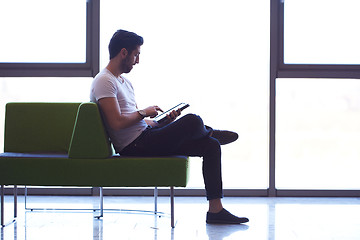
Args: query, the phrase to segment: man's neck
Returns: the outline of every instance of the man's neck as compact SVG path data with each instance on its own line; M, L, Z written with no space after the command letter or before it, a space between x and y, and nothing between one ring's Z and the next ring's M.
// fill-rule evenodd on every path
M111 60L106 67L106 69L110 71L115 77L118 77L123 73L121 69L119 69L118 65L113 63Z

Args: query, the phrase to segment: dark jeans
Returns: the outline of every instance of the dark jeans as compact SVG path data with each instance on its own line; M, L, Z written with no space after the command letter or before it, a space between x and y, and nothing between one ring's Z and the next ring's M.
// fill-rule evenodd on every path
M138 156L155 156L178 155L196 156L203 157L203 164L202 168L204 181L208 200L215 199L223 197L221 167L221 149L220 144L217 139L210 137L211 129L205 127L203 121L199 116L192 114L187 114L181 118L161 128L157 127L147 129L133 142L123 149L120 153L121 155Z

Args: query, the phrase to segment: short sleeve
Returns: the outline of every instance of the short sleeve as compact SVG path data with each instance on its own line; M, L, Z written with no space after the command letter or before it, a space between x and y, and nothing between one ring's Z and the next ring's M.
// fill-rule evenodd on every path
M96 78L95 80L92 87L92 92L93 96L95 99L97 101L103 98L108 97L115 97L116 99L117 89L116 82L112 81L111 77L104 75L101 76L98 76L97 80Z

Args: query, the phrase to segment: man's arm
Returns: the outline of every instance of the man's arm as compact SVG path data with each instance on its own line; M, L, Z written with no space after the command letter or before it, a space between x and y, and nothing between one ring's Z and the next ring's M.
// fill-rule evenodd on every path
M148 125L153 127L158 126L159 126L159 124L150 119L145 119L145 121Z
M112 129L117 130L121 129L126 128L142 120L144 118L137 112L135 112L127 114L123 114L121 113L119 105L116 98L112 97L107 97L99 100L98 102L101 109L101 110L105 116L106 120ZM149 116L154 117L159 113L157 112L162 110L159 107L155 106L151 106L143 110L147 113L146 114L145 117Z

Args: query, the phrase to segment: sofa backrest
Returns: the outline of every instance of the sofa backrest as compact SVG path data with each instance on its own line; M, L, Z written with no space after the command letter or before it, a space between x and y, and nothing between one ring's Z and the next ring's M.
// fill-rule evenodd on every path
M68 152L78 108L81 103L8 103L6 106L5 125L4 140L4 152L61 152L63 153Z
M39 152L47 153L51 152L62 153L68 153L70 158L105 158L110 156L112 152L108 137L104 129L98 107L95 103L8 103L6 106L4 152Z

